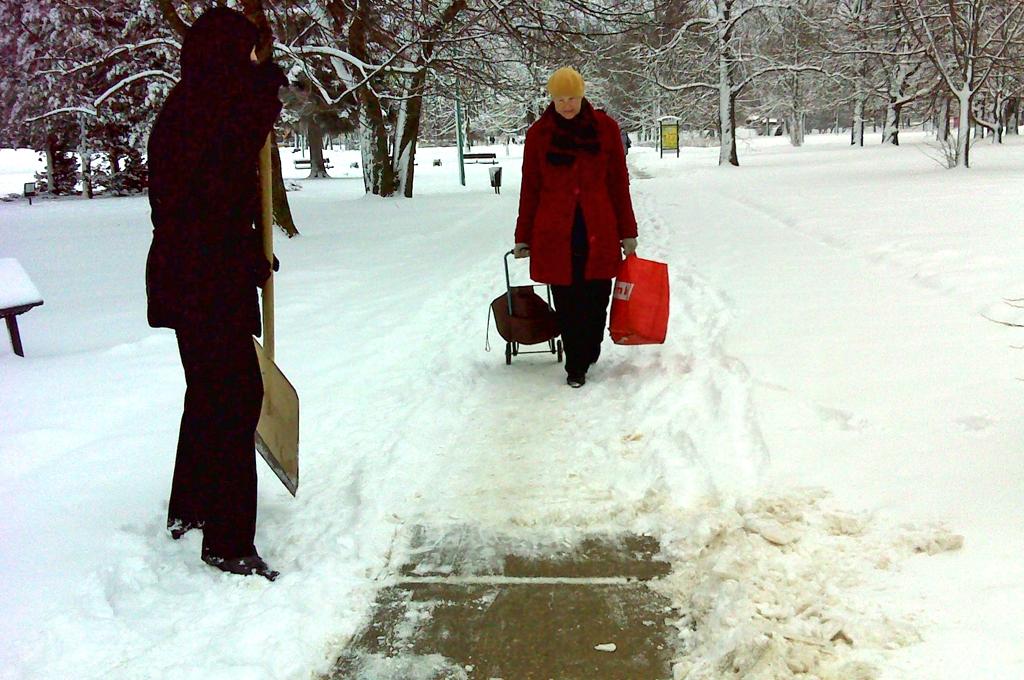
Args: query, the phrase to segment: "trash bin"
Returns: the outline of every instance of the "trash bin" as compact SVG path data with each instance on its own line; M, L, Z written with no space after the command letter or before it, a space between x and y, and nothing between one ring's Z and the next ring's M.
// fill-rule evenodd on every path
M494 189L496 194L500 194L502 172L502 168L500 166L497 166L489 168L490 184Z

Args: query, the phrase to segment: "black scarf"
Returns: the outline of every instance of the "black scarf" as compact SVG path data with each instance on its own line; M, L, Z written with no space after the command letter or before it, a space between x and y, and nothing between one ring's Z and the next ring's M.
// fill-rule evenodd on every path
M553 119L555 128L551 141L551 148L547 154L547 160L550 164L558 166L571 166L580 154L596 155L601 150L594 111L588 100L583 99L579 113L571 119L566 119L558 114L553 102L544 113Z

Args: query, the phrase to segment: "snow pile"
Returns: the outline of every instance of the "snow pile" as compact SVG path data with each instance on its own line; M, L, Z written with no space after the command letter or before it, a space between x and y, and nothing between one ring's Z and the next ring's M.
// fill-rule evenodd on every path
M18 261L13 258L0 258L0 308L6 308L35 303L42 300L40 293Z
M894 614L894 606L866 588L876 575L897 569L900 562L917 553L934 554L961 549L964 539L935 524L890 526L867 514L852 514L831 508L824 490L806 489L740 502L733 508L707 506L696 511L681 522L676 537L664 537L663 549L675 565L672 574L652 586L672 600L684 616L676 622L681 646L674 668L675 680L715 680L725 677L740 677L746 680L784 680L792 678L819 678L823 680L872 680L878 677L883 651L912 645L922 639L911 616Z

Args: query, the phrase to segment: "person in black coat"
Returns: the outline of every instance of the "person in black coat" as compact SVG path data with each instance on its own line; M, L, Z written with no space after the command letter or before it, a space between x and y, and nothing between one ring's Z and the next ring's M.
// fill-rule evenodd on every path
M181 81L173 88L157 118L148 143L151 217L154 228L146 269L149 325L174 329L187 384L166 524L175 540L194 528L203 529L202 561L235 574L258 574L273 580L277 576L259 556L254 545L256 517L256 469L254 435L262 406L263 384L252 336L261 334L258 290L272 273L253 225L258 213L258 155L282 108L277 89L288 84L281 69L272 63L255 64L258 29L242 14L226 8L214 8L202 15L187 32L181 50Z

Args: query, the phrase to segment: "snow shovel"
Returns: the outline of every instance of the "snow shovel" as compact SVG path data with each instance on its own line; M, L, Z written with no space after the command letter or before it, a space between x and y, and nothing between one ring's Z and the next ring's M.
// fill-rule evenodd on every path
M261 414L255 437L256 448L290 493L295 497L299 480L299 401L295 389L274 362L274 276L273 271L264 285L262 294L263 346L254 338L264 386L264 395ZM260 153L259 170L262 217L262 242L267 261L273 261L273 229L271 150L271 141L269 136Z

